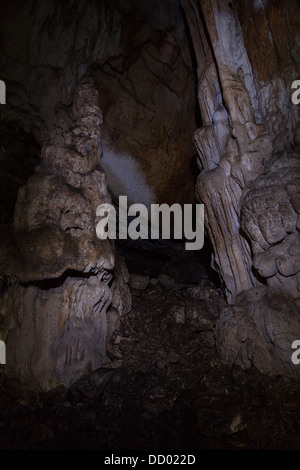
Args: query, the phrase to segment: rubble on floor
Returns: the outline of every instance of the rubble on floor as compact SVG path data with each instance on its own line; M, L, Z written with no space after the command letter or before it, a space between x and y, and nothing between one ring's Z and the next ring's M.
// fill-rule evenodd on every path
M49 449L150 450L253 449L300 449L300 385L298 381L281 377L262 376L255 368L245 371L235 365L231 370L218 359L215 347L214 326L217 319L224 309L229 308L220 291L210 280L204 279L196 284L168 283L145 275L145 280L131 276L132 311L121 317L119 329L114 331L107 346L110 362L90 375L85 376L68 388L61 386L46 393L39 393L22 389L0 374L0 449Z

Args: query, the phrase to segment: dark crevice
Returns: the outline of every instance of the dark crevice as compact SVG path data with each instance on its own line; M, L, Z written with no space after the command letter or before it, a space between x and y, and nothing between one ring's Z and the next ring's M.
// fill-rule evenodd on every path
M201 127L203 124L201 113L197 96L197 90L198 86L197 79L197 72L198 66L194 48L191 34L186 17L186 15L184 9L180 5L180 9L185 27L186 38L188 44L191 61L193 73L195 78L195 86L194 90L196 99L195 100L195 109L194 113L195 117L196 127L197 128Z
M261 276L256 269L252 266L251 269L251 271L253 275L256 279L258 281L262 284L266 286L268 285L267 283L267 279Z
M48 290L60 287L66 280L67 278L71 278L77 280L89 279L89 278L98 276L98 273L89 271L91 272L86 273L81 271L71 269L67 269L60 277L56 278L52 278L40 280L35 280L27 282L21 282L21 285L25 287L33 286L37 287L42 290Z
M72 231L76 231L80 230L78 231L83 231L83 228L82 227L74 226L75 227L71 226L73 227L68 227L63 231L68 232Z
M166 274L173 278L176 282L196 284L202 279L207 279L211 281L218 287L220 286L220 280L218 275L211 265L212 247L209 240L206 236L202 250L189 251L185 249L185 242L181 240L116 240L116 248L118 252L124 259L130 273L139 274L141 275L145 274L155 278L162 274Z
M211 41L205 18L202 10L201 3L200 3L198 9L202 27L208 44L209 48L211 52L212 56L215 66L218 79L218 83L220 88L222 98L222 104L228 113L228 115L230 115L227 104L224 100L223 92L222 87L222 81L220 77L218 62L215 55L215 51Z
M41 150L39 145L32 134L27 133L20 127L13 123L5 122L0 120L0 212L0 224L10 224L12 221L19 188L26 183L29 178L33 173L36 167L40 162L40 156Z

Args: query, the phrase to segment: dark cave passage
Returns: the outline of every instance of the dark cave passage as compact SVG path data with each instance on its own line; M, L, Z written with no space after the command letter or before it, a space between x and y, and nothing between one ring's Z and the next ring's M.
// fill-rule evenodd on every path
M123 257L130 273L154 277L158 277L161 273L169 275L178 282L184 284L197 284L202 279L207 279L213 281L218 287L220 283L217 273L211 267L211 262L212 250L209 239L205 238L204 247L198 251L187 251L185 248L185 242L180 240L139 240L141 241L116 240L116 246L117 252Z

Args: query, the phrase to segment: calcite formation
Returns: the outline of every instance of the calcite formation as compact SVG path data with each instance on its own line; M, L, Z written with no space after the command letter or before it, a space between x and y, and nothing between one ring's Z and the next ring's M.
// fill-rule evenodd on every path
M10 122L16 122L43 145L57 102L70 106L77 81L88 71L92 72L96 79L95 85L99 92L99 105L104 117L102 135L104 152L103 161L110 185L116 196L128 194L133 202L175 202L184 203L194 201L194 183L190 163L196 154L192 139L195 126L195 108L194 75L185 27L179 1L167 0L152 0L147 2L139 0L114 1L108 0L69 0L65 2L29 0L23 3L18 1L13 10L10 0L3 0L1 4L0 30L2 49L0 60L1 79L7 83L7 105L0 110Z
M206 208L206 225L214 250L214 264L223 282L228 302L236 305L235 310L224 312L217 329L217 339L220 355L229 363L237 362L245 367L255 364L262 372L300 375L291 360L291 345L293 340L300 338L300 325L299 308L300 290L299 179L300 175L299 126L299 109L290 99L292 82L300 76L299 52L299 5L293 0L285 2L263 1L224 2L216 0L182 0L190 27L198 66L198 98L204 125L195 131L195 142L198 152L198 162L201 172L197 180L196 191Z
M1 313L2 324L1 335L7 346L7 372L36 388L48 389L60 383L68 385L85 373L97 369L106 361L107 312L113 309L120 316L130 308L130 295L126 284L127 274L121 260L116 258L114 247L109 240L99 240L96 235L96 209L99 204L110 201L106 186L105 175L100 166L102 153L101 134L102 115L98 105L97 92L90 79L83 79L77 86L72 106L58 109L48 136L42 150L41 162L25 186L20 188L14 214L13 230L4 234L0 253L2 280Z
M295 300L299 306L300 288L300 245L299 226L300 218L299 214L300 178L300 162L299 153L295 151L285 151L275 155L267 165L267 171L250 186L249 190L244 193L241 203L241 228L250 241L253 257L253 268L268 286L284 290Z
M292 358L293 351L292 344L299 335L299 308L288 292L282 291L277 288L266 288L262 286L250 289L239 294L236 300L236 304L229 309L225 309L217 323L216 332L217 349L220 357L229 365L237 364L246 369L254 366L265 375L282 375L299 378L299 366L293 363Z
M253 364L264 373L299 375L300 371L291 361L291 343L300 338L299 303L300 294L299 187L300 106L291 101L293 81L300 79L299 5L297 0L232 0L152 0L39 2L31 0L13 10L10 1L3 0L0 21L2 48L0 65L7 88L7 104L1 110L1 132L3 139L0 151L1 205L5 207L1 216L1 337L7 341L8 368L30 384L47 388L61 382L69 384L81 374L94 369L106 360L106 349L121 315L129 309L126 268L117 256L111 242L98 240L95 233L96 206L110 201L101 164L102 148L107 148L105 163L123 185L115 193L132 189L134 197L147 196L147 202L192 202L190 163L194 151L190 136L193 128L199 174L196 184L196 195L205 205L206 231L213 249L212 265L218 272L229 306L218 319L216 333L218 352L225 362L249 367ZM17 128L29 133L21 136L23 151L8 143ZM170 247L159 242L154 248L146 241L140 251L159 250L162 256ZM195 105L193 71L197 76L196 90L201 117ZM105 138L99 134L102 120L99 103L105 117ZM99 97L90 80L82 79L89 72L94 78ZM37 146L42 147L41 162L37 156ZM13 224L9 225L14 205Z

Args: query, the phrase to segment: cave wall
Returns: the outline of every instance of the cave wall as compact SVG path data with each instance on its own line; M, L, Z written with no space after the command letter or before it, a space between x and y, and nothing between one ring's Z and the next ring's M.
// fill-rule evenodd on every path
M193 179L190 165L192 158L196 154L192 139L196 124L195 115L195 79L192 67L183 17L176 2L152 2L151 8L145 8L146 2L128 1L122 2L113 10L118 19L121 32L119 46L114 56L98 67L96 62L93 67L93 74L96 78L96 85L99 92L99 104L103 112L104 124L104 150L102 162L107 174L109 185L115 196L127 194L131 203L135 202L149 204L156 202L171 204L175 202L184 203L193 202Z
M0 120L0 141L1 139L0 154L0 224L3 225L11 223L18 192L20 186L24 185L33 172L40 159L41 148L31 134L26 133L19 125L11 125Z
M250 185L262 175L271 171L270 166L280 172L278 163L271 164L278 152L288 151L293 155L292 146L299 144L299 108L291 103L291 84L299 74L299 33L299 8L296 2L290 1L281 6L276 2L253 2L183 1L190 26L198 64L198 97L204 125L195 132L195 142L199 155L198 161L201 173L198 179L196 192L207 207L207 226L215 251L215 263L225 284L228 300L232 302L238 293L260 284L260 279L253 272L253 255L283 240L296 230L297 213L295 205L289 203L290 195L279 196L280 190L275 188L272 200L267 200ZM292 174L297 171L297 157L281 159L285 172ZM249 208L250 195L263 201L259 209ZM277 206L282 203L280 215L272 214ZM241 199L245 201L241 222ZM279 29L278 20L283 25Z
M130 297L127 285L128 275L125 265L116 254L114 244L96 239L96 207L103 202L111 202L111 195L127 194L136 202L191 202L194 198L190 162L196 153L191 139L195 126L195 111L194 80L184 24L178 1L155 2L155 8L137 1L102 1L86 0L59 2L53 0L42 2L34 0L10 2L4 0L1 4L0 31L1 43L0 70L7 89L7 104L1 108L0 199L2 212L0 263L1 278L0 335L7 345L7 371L31 387L48 389L59 383L68 385L82 375L96 369L107 361L106 349L113 323L130 308ZM109 187L103 167L108 171Z
M99 204L112 202L107 191L105 173L99 168L102 154L101 135L102 114L98 106L98 93L90 79L82 79L76 88L72 106L58 109L42 149L41 162L25 185L20 188L14 214L13 227L2 229L0 260L2 278L1 289L1 336L6 343L7 351L6 373L13 375L31 387L47 390L61 383L69 385L85 373L92 372L108 361L106 354L106 345L109 317L112 312L119 317L130 309L130 294L127 286L128 274L123 262L116 258L114 246L110 240L99 240L95 234L96 210Z
M137 0L86 0L59 2L52 0L41 2L34 0L15 2L13 8L10 1L3 0L0 22L1 47L0 62L1 77L7 85L7 104L2 111L2 118L9 122L17 123L27 132L32 134L41 146L44 142L54 115L56 105L71 105L76 84L88 71L94 77L104 121L102 129L103 158L102 163L106 171L110 190L115 196L127 194L131 202L147 203L156 202L173 202L186 203L194 201L193 178L191 163L196 154L192 139L196 123L195 79L185 25L179 0L151 1L151 8L148 3Z
M205 205L206 229L213 248L213 265L218 272L230 307L222 315L216 329L217 345L221 357L228 363L236 362L244 367L256 366L265 373L299 374L290 361L291 341L300 337L299 302L300 243L299 238L299 107L291 102L291 83L299 77L299 6L296 0L281 2L274 0L181 0L181 7L176 0L145 2L135 0L43 2L34 0L10 2L3 0L0 20L1 52L0 59L1 77L7 84L7 105L1 108L1 137L3 143L16 126L28 135L26 147L1 150L1 178L6 179L5 159L8 154L12 167L7 167L14 180L10 196L1 200L10 204L1 229L1 334L6 339L12 362L7 366L30 384L48 388L62 381L68 385L81 374L97 367L105 361L108 316L123 315L130 307L125 266L115 255L114 246L95 238L95 210L98 204L110 201L103 165L107 170L113 195L126 191L140 202L191 202L195 196L189 167L194 151L191 137L193 132L199 170L195 194ZM193 71L193 56L197 65L197 96L201 117L196 120ZM14 166L25 167L29 162L23 178L17 179ZM34 139L42 149L40 160L36 156ZM191 50L187 35L187 26L192 42ZM6 182L2 192L9 190Z
M218 327L217 341L221 356L229 363L236 362L246 367L255 364L262 372L279 371L294 375L300 374L291 364L290 353L292 338L297 339L300 334L299 310L300 284L299 189L300 164L299 153L299 108L291 102L292 82L300 76L299 47L299 4L293 0L285 2L248 0L227 2L215 0L183 0L182 4L185 10L193 40L198 67L198 97L203 123L195 132L194 138L198 153L198 164L201 171L197 181L196 192L206 208L206 225L214 250L214 263L223 281L228 302L236 305L232 313L224 313Z

